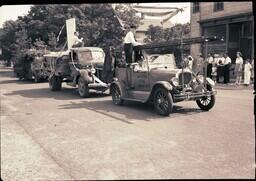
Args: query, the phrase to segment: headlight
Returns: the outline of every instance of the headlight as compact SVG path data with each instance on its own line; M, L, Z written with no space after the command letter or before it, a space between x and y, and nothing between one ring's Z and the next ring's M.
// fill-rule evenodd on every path
M212 79L207 77L206 80L209 84L210 85L213 87L215 84L215 83Z
M94 74L96 73L96 69L92 68L91 69L91 73Z
M171 84L172 82L173 86L178 86L179 85L179 81L178 78L174 77L171 79Z
M200 82L203 83L204 83L204 76L200 75L197 76L197 77Z

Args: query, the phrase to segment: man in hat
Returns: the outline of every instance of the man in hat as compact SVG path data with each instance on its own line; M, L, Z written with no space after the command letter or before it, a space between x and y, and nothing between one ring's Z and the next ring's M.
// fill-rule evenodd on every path
M74 32L73 47L72 45L73 49L75 47L83 47L84 45L83 38L79 38L81 39L77 38L79 37L79 32Z
M136 46L141 45L141 43L137 42L134 37L134 35L136 31L136 27L133 25L131 25L129 30L124 39L124 48L126 60L126 63L132 63L132 59L133 47Z

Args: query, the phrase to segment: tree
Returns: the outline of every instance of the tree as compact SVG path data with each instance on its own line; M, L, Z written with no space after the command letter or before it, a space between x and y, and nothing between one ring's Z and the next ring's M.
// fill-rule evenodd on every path
M47 47L51 50L59 49L63 46L67 39L66 34L66 28L64 28L57 43L57 37L63 25L65 25L65 21L70 18L75 18L77 30L80 32L80 36L84 38L85 46L95 46L104 47L107 45L111 45L115 47L121 46L124 32L115 15L118 14L124 23L138 25L139 21L139 18L135 16L135 12L131 8L131 6L119 5L115 12L110 4L65 4L63 5L36 5L32 6L29 12L26 16L19 16L16 21L7 21L1 30L0 38L0 42L4 42L0 46L3 50L3 56L9 60L18 56L22 51L17 54L18 49L25 49L36 48L38 49ZM130 11L123 11L128 10Z

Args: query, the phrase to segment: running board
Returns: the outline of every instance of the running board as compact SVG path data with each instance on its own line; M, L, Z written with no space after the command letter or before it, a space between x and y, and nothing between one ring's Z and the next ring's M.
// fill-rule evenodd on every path
M141 102L146 102L148 99L150 95L150 92L148 91L138 91L128 90L127 92L127 96L123 98L126 100L129 100Z

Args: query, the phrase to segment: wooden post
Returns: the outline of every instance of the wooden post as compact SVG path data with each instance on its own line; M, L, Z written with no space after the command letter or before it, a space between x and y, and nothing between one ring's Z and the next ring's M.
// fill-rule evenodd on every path
M229 23L227 23L226 26L226 53L228 53L229 43Z

